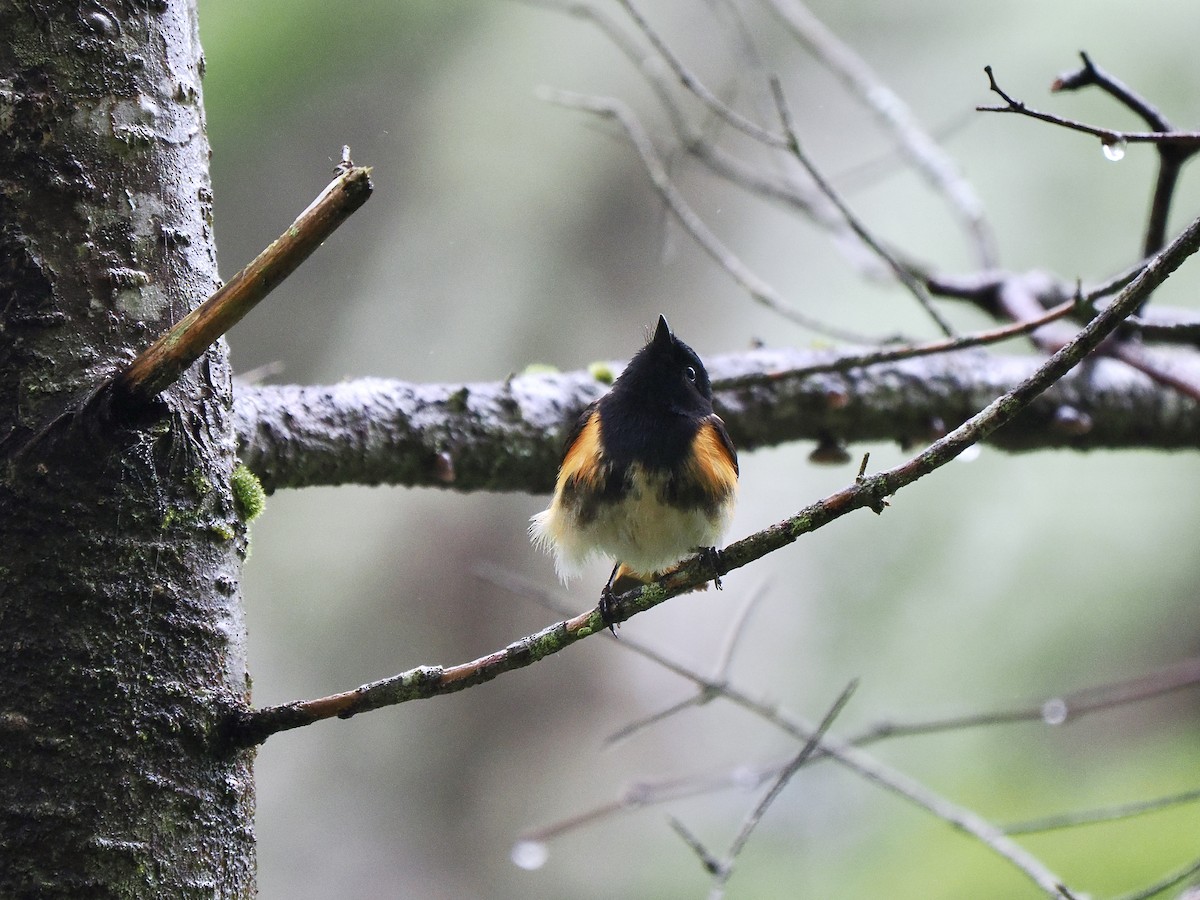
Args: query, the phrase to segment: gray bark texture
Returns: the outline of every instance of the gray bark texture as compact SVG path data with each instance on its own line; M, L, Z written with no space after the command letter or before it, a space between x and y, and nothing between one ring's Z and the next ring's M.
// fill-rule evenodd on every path
M486 384L417 384L379 379L360 379L333 385L240 386L236 393L234 415L240 457L268 489L354 483L540 493L552 491L563 438L584 406L607 389L586 371L572 373L525 375ZM1032 374L1042 360L1036 356L998 356L978 349L830 372L848 352L780 350L711 358L707 366L716 383L715 403L740 451L797 441L890 442L921 446L953 428ZM1066 375L1011 424L989 436L989 443L1003 450L1189 449L1200 445L1200 418L1195 401L1114 360L1099 358ZM723 389L721 379L733 381L765 374L818 370L802 376L766 377L751 385Z
M230 372L222 342L134 422L107 417L101 404L80 402L216 287L217 277L211 222L208 152L199 88L203 65L193 0L93 4L0 0L0 478L0 893L1 897L247 897L254 889L252 755L224 751L218 726L231 709L248 703L238 569L247 541L229 482L234 464Z

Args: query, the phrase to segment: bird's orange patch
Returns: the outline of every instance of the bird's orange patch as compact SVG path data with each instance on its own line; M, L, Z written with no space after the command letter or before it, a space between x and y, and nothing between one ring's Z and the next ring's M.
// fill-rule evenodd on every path
M601 477L603 458L600 427L600 418L598 412L593 412L586 423L565 453L557 478L556 493L561 496L564 486L572 481L592 489Z
M712 423L706 422L701 425L693 442L694 453L693 465L697 468L700 482L708 487L717 496L732 494L737 488L738 471L736 460L726 442Z

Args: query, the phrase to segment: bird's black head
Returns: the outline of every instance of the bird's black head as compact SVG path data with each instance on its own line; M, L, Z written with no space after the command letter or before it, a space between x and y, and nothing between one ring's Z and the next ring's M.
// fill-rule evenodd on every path
M681 415L702 416L712 414L712 390L708 374L698 355L686 344L673 335L665 317L660 315L655 332L649 343L636 354L614 384L613 391L644 407Z

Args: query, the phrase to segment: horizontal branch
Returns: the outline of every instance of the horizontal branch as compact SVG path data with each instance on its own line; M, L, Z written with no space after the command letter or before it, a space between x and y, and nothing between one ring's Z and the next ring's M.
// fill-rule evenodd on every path
M1142 271L1119 296L1067 345L1051 356L1023 381L912 458L888 470L865 476L866 458L855 482L774 525L727 546L713 558L703 554L687 560L651 584L636 587L611 601L603 614L598 607L549 626L482 658L453 667L421 666L348 692L261 709L233 711L227 720L226 739L231 745L244 747L260 743L272 734L334 717L347 718L361 712L456 691L494 679L503 673L527 666L578 641L765 556L851 512L865 508L881 514L890 496L958 457L966 449L1013 422L1037 398L1079 364L1120 325L1123 320L1188 257L1200 247L1200 222L1198 218ZM1044 873L1034 877L1052 895L1059 896L1061 887Z
M979 106L975 108L980 112L1013 113L1099 138L1103 144L1110 146L1119 144L1144 143L1193 151L1200 149L1200 131L1156 131L1146 132L1128 131L1101 127L1034 109L1013 98L1000 88L989 65L983 68L989 79L989 89L1004 99L1004 106Z
M912 736L925 736L973 728L1025 722L1038 722L1058 726L1098 712L1102 712L1200 686L1200 657L1191 657L1141 676L1094 686L1045 698L1037 702L1001 709L907 722L895 721L882 721L851 737L850 741L856 746L866 746L887 739Z
M326 386L238 386L234 405L240 457L268 489L352 483L437 487L471 490L546 492L552 488L565 427L607 387L585 371L519 376L500 382L451 385L363 379ZM833 438L849 442L922 442L953 427L1029 376L1041 362L1037 357L998 356L976 349L835 371L844 361L862 359L861 351L761 350L709 359L718 406L740 450ZM1055 384L1012 424L988 438L990 444L1004 450L1134 448L1176 449L1200 447L1200 406L1118 361L1099 359ZM722 391L721 380L736 380L741 387Z

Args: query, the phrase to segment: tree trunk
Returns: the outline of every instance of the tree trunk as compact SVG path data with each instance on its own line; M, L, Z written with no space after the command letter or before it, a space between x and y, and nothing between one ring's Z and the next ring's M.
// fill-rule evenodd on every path
M151 340L203 299L217 284L200 76L203 68L193 0L87 4L0 0L0 447L0 897L228 897L254 894L252 755L224 753L217 724L226 712L249 699L238 575L246 537L230 484L235 458L230 418L231 378L223 343L211 350L137 422L116 421L88 396Z

